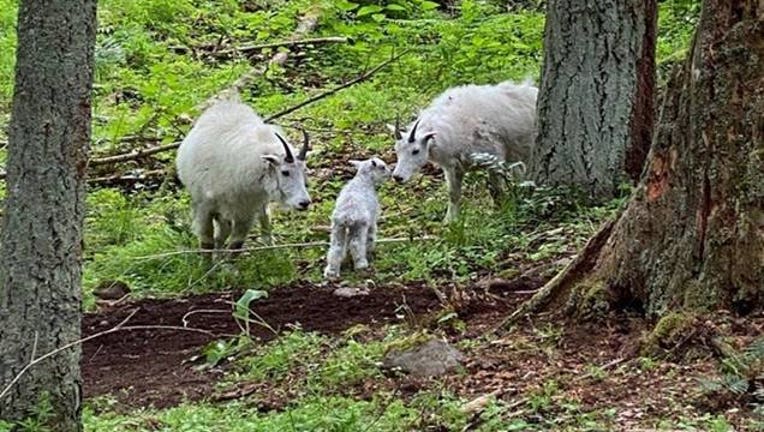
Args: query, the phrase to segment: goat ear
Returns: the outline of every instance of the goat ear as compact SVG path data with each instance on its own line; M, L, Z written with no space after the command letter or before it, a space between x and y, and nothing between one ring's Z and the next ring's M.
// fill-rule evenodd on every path
M262 155L261 158L265 161L271 166L276 166L278 165L280 161L280 157L275 155Z
M358 160L349 160L348 162L352 165L357 168L359 168L362 161Z
M402 134L400 130L395 125L391 125L390 123L386 124L387 129L391 132L396 140L400 140L402 138Z

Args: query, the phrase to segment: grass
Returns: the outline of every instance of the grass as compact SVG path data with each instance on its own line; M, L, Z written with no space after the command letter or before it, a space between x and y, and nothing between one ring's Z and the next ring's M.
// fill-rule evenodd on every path
M334 198L351 171L342 161L380 153L391 161L391 141L384 124L393 122L397 112L405 119L447 87L467 82L486 83L507 79L539 78L545 15L535 8L505 11L499 1L461 0L452 11L438 11L430 1L230 0L102 0L99 5L94 101L93 154L102 155L128 150L135 145L128 137L165 144L183 138L196 105L230 84L252 66L246 58L214 60L177 49L216 43L222 35L233 45L283 40L292 32L303 12L312 8L322 10L316 36L348 36L354 43L311 47L300 51L283 67L273 68L256 80L243 96L262 115L269 115L352 78L406 48L411 52L372 78L278 121L283 125L299 122L311 132L315 149L309 160L314 207L307 213L274 212L276 243L324 242L328 235L317 227L327 225ZM218 362L229 353L237 353L235 365L221 386L243 381L271 381L289 388L297 379L303 390L282 409L264 413L247 403L187 404L165 410L144 409L124 414L107 399L89 401L84 412L86 430L139 431L246 431L390 431L435 429L462 430L471 418L459 409L463 402L447 391L429 388L404 400L389 389L375 392L369 400L356 400L342 392L367 379L381 379L377 365L387 349L406 337L404 330L392 328L381 338L332 338L295 329L264 345L241 340L208 348L208 358ZM379 191L383 209L381 237L434 236L436 240L380 245L372 276L378 282L467 283L484 274L513 268L517 254L529 261L546 261L562 255L568 247L580 247L600 223L622 206L623 199L598 208L584 207L576 197L555 190L521 191L502 208L493 208L479 175L470 175L466 184L464 214L458 224L443 226L447 194L441 177L421 176L406 189L387 183ZM138 296L167 296L235 288L268 288L300 279L319 282L325 248L298 248L254 253L231 265L207 269L196 254L178 253L196 246L189 224L189 197L164 184L157 190L96 188L89 191L85 238L84 307L94 307L93 288L107 280L124 280ZM613 423L612 411L582 412L577 404L561 398L560 382L550 381L531 395L530 408L536 417L516 416L506 404L489 402L479 431L540 430L603 430ZM686 51L698 13L697 0L661 1L657 53L661 74ZM0 141L4 141L12 91L17 0L0 0ZM724 417L661 420L660 426L729 430ZM543 351L555 349L562 330L542 328ZM562 225L566 235L538 242L533 240ZM172 166L173 152L157 156L157 166ZM644 357L639 364L647 374L659 361ZM601 381L611 376L592 363L589 370ZM251 61L259 65L275 52L266 50ZM32 424L26 430L44 430L43 426ZM463 340L464 350L478 346ZM350 284L361 276L349 274Z
M505 14L495 2L462 0L452 15L446 15L425 1L385 3L380 9L361 3L319 0L234 2L146 0L142 1L108 0L99 3L99 33L97 38L94 137L94 154L120 152L134 145L124 139L136 136L167 143L180 139L189 126L184 117L196 115L192 107L226 86L251 66L245 58L214 60L175 49L214 42L223 34L233 45L284 39L294 28L302 12L311 7L322 11L316 36L348 35L354 43L320 46L305 50L282 68L275 68L256 80L245 97L261 114L273 113L353 76L407 47L412 52L370 80L306 108L280 122L287 125L296 119L313 132L315 153L310 160L314 208L309 214L276 213L274 225L279 243L326 241L326 234L313 228L327 224L334 197L351 170L335 160L381 153L390 156L391 141L384 126L398 113L408 116L447 86L468 82L493 82L505 79L539 78L544 17L540 11L519 9ZM164 189L127 194L115 189L96 189L89 194L86 236L85 307L93 306L92 289L107 280L124 280L137 295L163 295L242 287L268 287L299 278L319 280L324 248L262 252L240 262L236 270L208 271L194 254L160 255L196 247L189 225L188 195ZM443 278L464 281L493 268L509 254L525 251L536 261L558 256L565 244L548 244L537 250L524 251L525 238L563 221L575 225L579 245L614 208L588 209L553 193L524 197L507 208L490 211L495 215L484 224L475 222L490 204L478 175L468 182L464 219L448 229L440 223L446 204L444 181L427 177L407 189L386 185L381 192L384 214L382 237L432 235L441 240L381 246L374 274L379 281L437 281ZM696 9L690 3L662 2L659 57L666 59L685 46ZM0 19L4 24L0 39L0 79L0 112L8 109L12 88L15 0L0 0ZM173 152L159 156L160 161L172 162ZM264 52L254 62L265 60L273 52Z

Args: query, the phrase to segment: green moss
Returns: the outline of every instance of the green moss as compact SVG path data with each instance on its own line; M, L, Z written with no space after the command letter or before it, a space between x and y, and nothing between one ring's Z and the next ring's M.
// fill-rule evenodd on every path
M587 320L603 316L610 310L610 302L606 283L598 278L588 278L577 283L572 290L566 309L572 315L578 318Z
M424 332L419 331L407 336L395 339L387 343L384 349L384 354L386 355L391 352L402 352L414 347L421 345L431 339L431 336Z
M651 333L645 337L642 350L644 355L657 355L664 354L669 350L675 347L689 334L691 330L696 324L695 315L687 312L673 312L666 315L658 321Z

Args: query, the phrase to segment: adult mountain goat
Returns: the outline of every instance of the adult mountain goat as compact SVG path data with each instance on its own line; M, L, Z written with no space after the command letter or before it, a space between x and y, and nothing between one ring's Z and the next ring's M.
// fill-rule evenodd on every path
M511 162L526 162L530 156L535 128L537 88L529 81L519 84L507 81L495 85L466 85L448 89L433 100L429 106L419 113L419 117L402 132L397 124L393 126L397 159L393 177L398 183L405 183L429 160L442 168L448 185L449 199L446 221L450 222L459 216L462 184L465 171L474 167L473 156L482 153L496 156L499 160ZM498 178L496 174L488 174L491 184L496 185Z
M283 131L277 126L267 124L248 106L236 100L219 101L201 115L179 147L176 161L178 177L191 194L194 225L202 249L224 249L230 235L229 249L240 249L257 215L265 242L271 243L271 229L267 208L269 202L276 201L298 210L306 210L311 202L306 186L305 159L308 149L308 137L305 133L303 147L297 154L284 137Z

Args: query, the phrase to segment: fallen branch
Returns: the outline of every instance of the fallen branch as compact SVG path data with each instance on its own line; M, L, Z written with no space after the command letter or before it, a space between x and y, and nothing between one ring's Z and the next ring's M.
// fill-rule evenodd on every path
M289 114L305 106L325 98L353 85L364 81L368 79L385 67L397 60L409 52L409 50L404 50L404 51L381 63L372 69L361 75L341 85L311 97L292 107L283 110L266 118L265 121L269 122Z
M94 158L89 161L89 166L97 166L106 164L110 164L122 162L130 160L139 159L143 157L170 150L175 149L180 146L180 142L175 142L167 144L136 150L128 153L100 158Z
M246 54L250 52L263 50L264 49L284 47L291 48L307 45L318 44L343 43L353 42L348 37L332 36L330 37L325 37L311 38L296 40L290 40L258 44L246 45L207 53L207 55L215 57L227 57L233 54L242 53Z
M168 252L159 254L136 257L132 259L139 260L148 260L164 258L172 256L188 254L213 253L238 253L280 249L295 248L318 247L327 247L331 243L324 241L315 241L317 242L293 243L236 249L196 249ZM377 244L397 243L417 241L425 241L434 240L438 238L434 236L425 236L416 238L403 237L397 238L384 238L376 240Z
M270 116L264 119L266 122L270 122L300 109L308 105L316 102L356 84L367 80L382 69L409 52L405 51L381 63L372 69L361 75L341 85L313 96L301 102L296 105L285 109ZM116 163L140 158L158 153L175 149L180 146L180 141L160 146L143 149L124 154L94 159L90 160L90 165L93 166ZM4 178L0 175L0 179Z
M276 64L284 64L289 56L284 52L279 52L272 57L266 67L253 68L238 79L229 87L221 91L215 95L196 105L194 110L198 111L202 111L218 100L229 98L234 95L238 95L240 91L255 79L265 73L269 65ZM96 166L117 163L137 159L151 155L175 149L180 146L180 141L133 151L128 153L99 158L94 158L89 161L89 166ZM287 41L282 43L296 42L302 37L315 29L318 23L318 16L316 12L312 12L303 16L293 34ZM0 179L5 179L5 172L0 172Z
M529 269L520 274L509 279L501 278L494 278L483 281L480 283L487 290L502 290L516 294L523 293L531 293L539 291L541 288L540 286L536 289L520 291L511 289L524 282L535 277L544 277L545 274L556 267L562 267L573 260L569 257L564 257L552 262L540 264ZM549 274L545 279L551 276Z
M11 381L0 393L0 400L7 395L13 387L28 370L43 361L55 355L68 349L92 340L98 338L120 331L151 330L163 330L184 331L204 334L213 337L217 337L213 332L201 329L166 325L146 325L124 326L140 309L136 308L121 322L112 328L69 343L51 351L37 358L32 357L30 361ZM36 351L36 346L34 346L32 351Z
M273 55L265 67L259 67L253 68L238 79L230 86L211 97L195 107L195 111L203 111L217 101L228 99L239 95L242 89L248 85L258 77L265 74L270 66L275 65L283 65L288 58L288 51L282 51ZM318 23L318 14L314 11L303 16L294 32L288 39L288 41L294 41L298 40L315 29Z
M91 178L87 179L89 184L105 184L119 182L123 183L136 182L153 178L165 176L167 174L165 170L160 169L147 171L134 174L117 174L109 176Z

